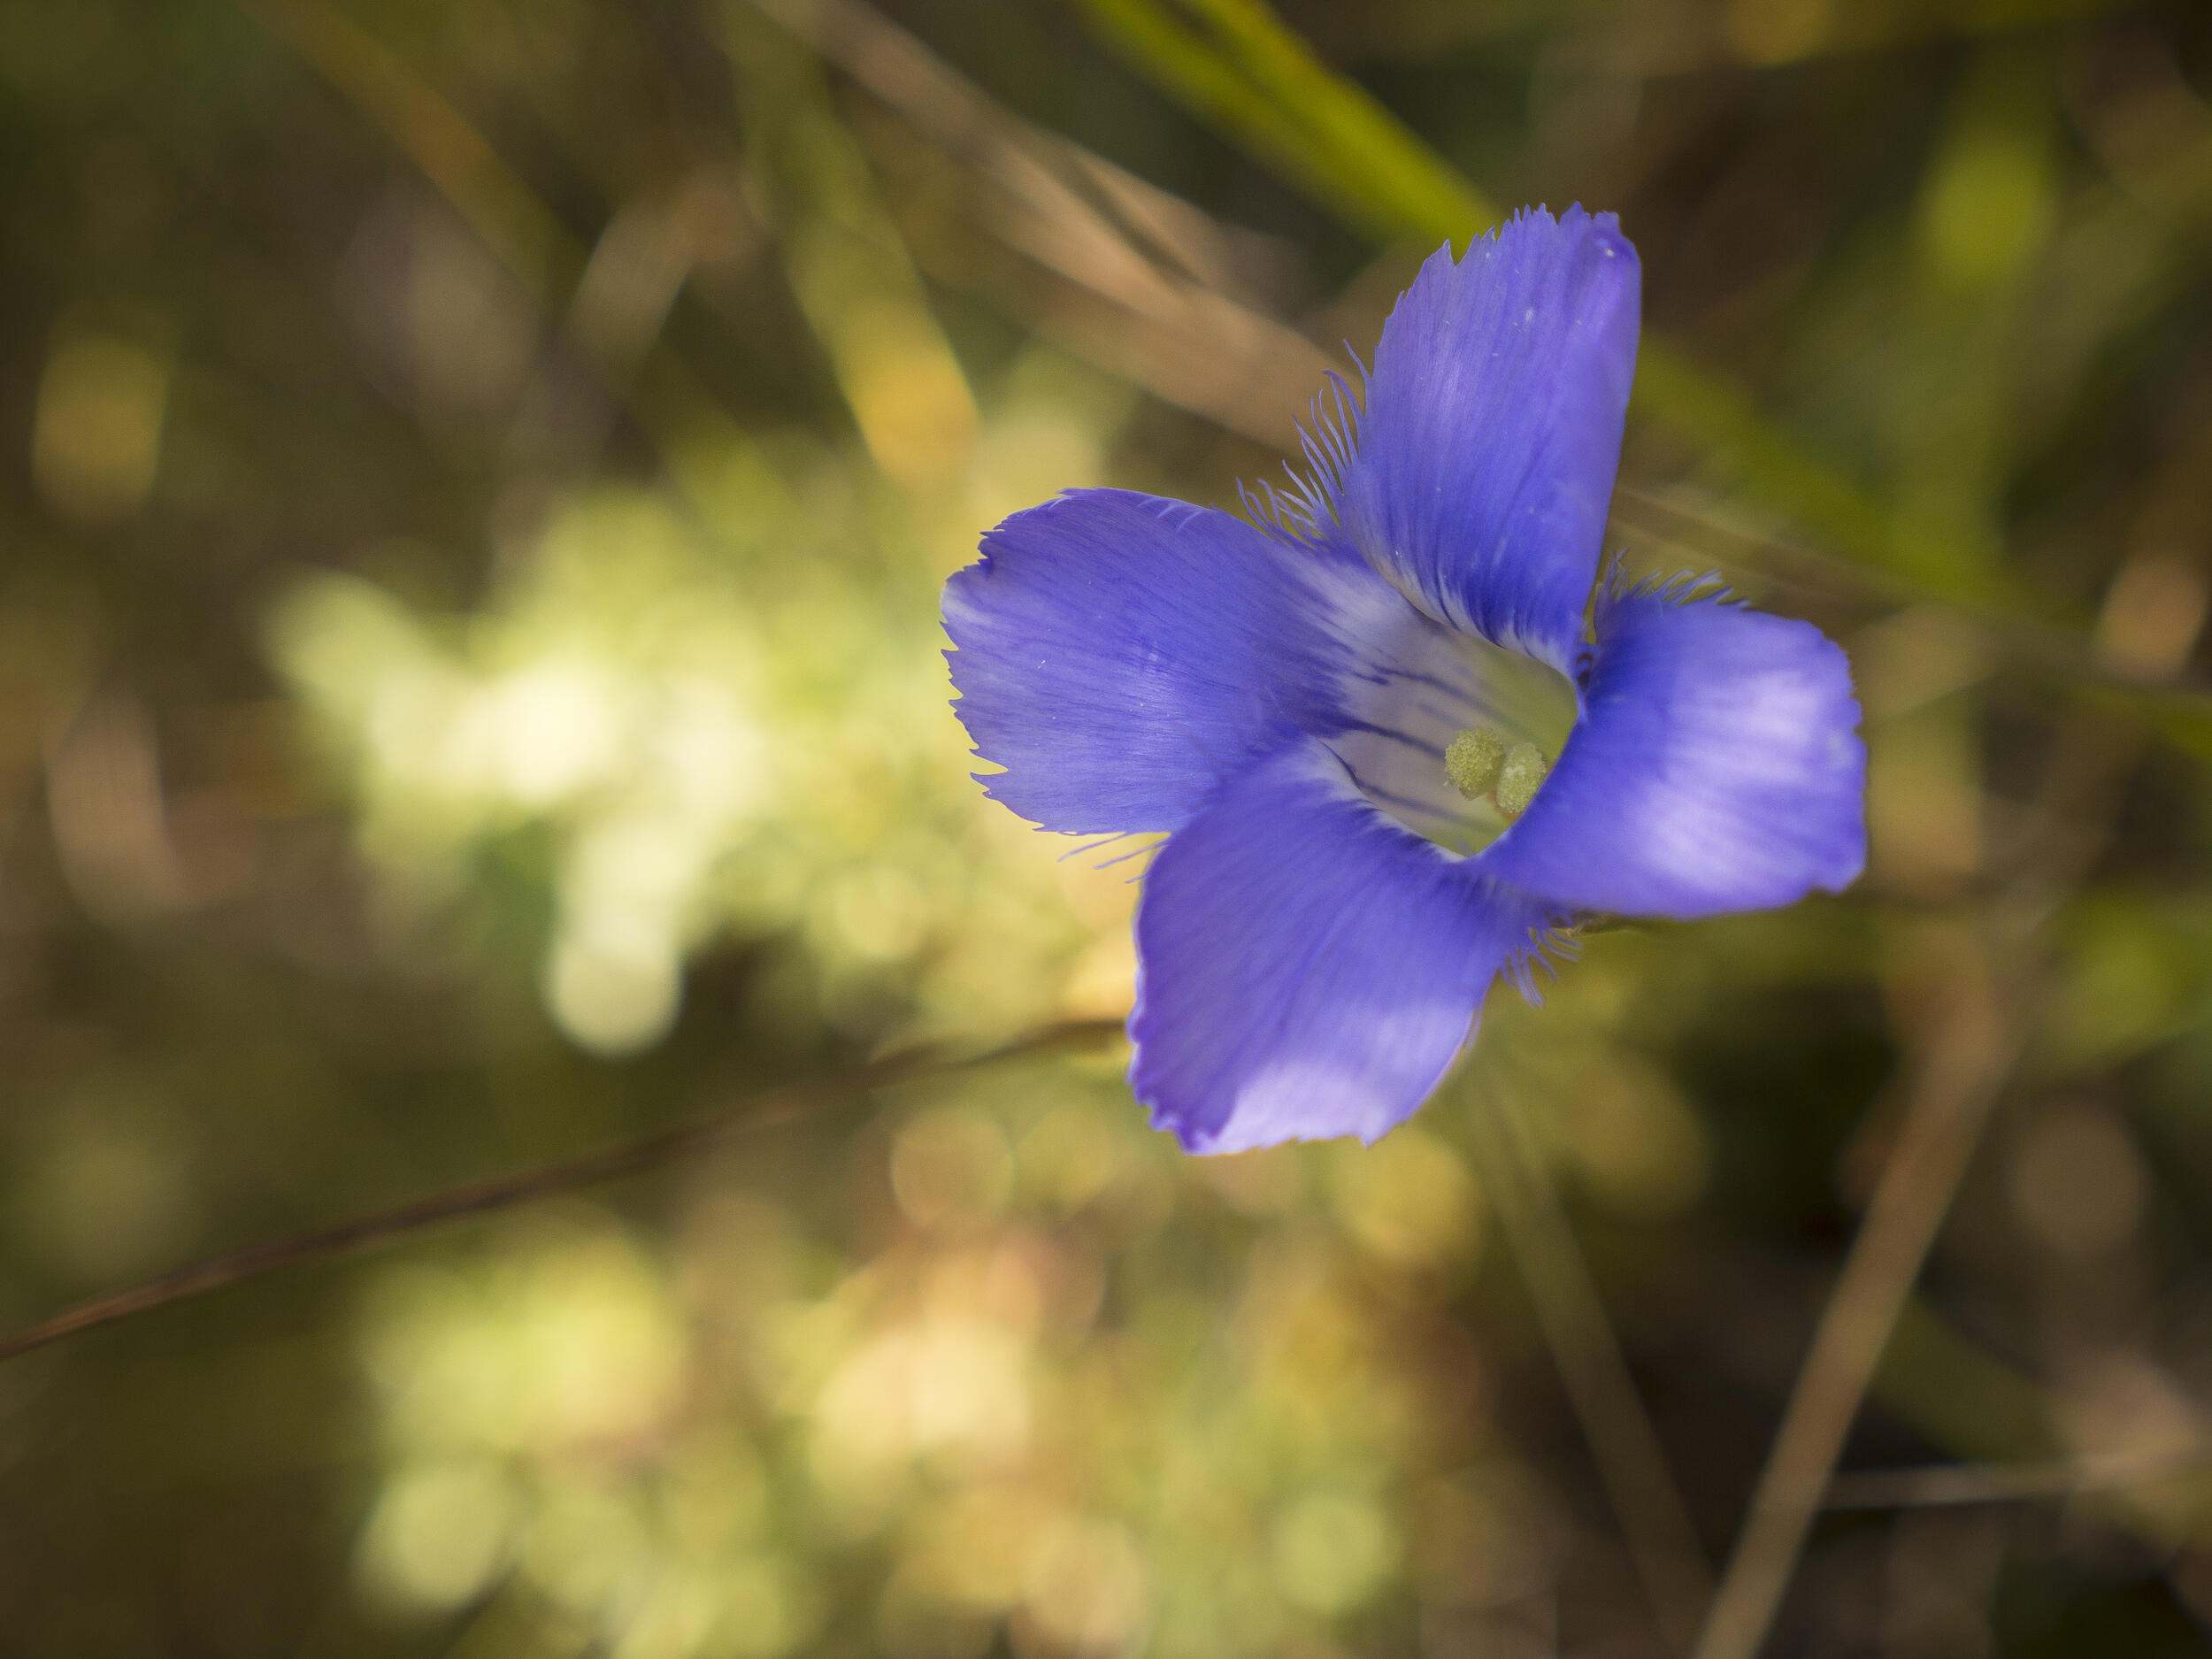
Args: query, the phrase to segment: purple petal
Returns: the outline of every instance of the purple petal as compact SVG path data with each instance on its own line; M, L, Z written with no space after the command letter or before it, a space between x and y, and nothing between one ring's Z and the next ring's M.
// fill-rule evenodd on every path
M1574 207L1555 221L1540 208L1519 216L1454 262L1448 244L1425 263L1386 322L1366 385L1354 455L1333 441L1312 449L1345 530L1371 562L1433 617L1568 669L1579 640L1614 481L1636 351L1640 297L1638 258L1610 213L1592 217Z
M1408 1117L1436 1086L1469 1036L1489 981L1524 950L1546 918L1530 900L1484 881L1467 866L1386 818L1356 792L1340 764L1314 742L1296 742L1257 764L1171 838L1148 872L1136 924L1141 967L1131 1081L1158 1126L1174 1131L1190 1152L1231 1152L1294 1140L1356 1135L1371 1141Z
M1596 649L1579 722L1529 810L1479 860L1489 875L1578 909L1683 918L1791 903L1815 888L1837 892L1858 876L1865 861L1864 754L1846 656L1814 626L1706 599L1685 603L1646 587L1601 599Z
M1122 490L1081 490L1010 517L983 538L981 559L947 581L943 603L958 710L979 757L1007 770L981 779L989 793L1021 816L1053 830L1076 833L1173 830L1219 783L1297 729L1334 729L1349 647L1336 629L1333 595L1348 580L1343 566L1222 512Z

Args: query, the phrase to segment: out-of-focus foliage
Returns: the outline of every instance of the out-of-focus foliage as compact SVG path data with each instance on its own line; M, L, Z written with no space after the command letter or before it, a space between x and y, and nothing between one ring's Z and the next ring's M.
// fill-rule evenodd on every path
M968 807L961 746L945 712L929 559L851 569L872 534L864 515L842 506L882 488L859 469L794 449L787 488L754 463L716 503L726 531L637 489L603 489L565 505L468 618L426 617L359 578L330 576L296 588L274 617L275 654L358 798L363 849L416 911L505 901L547 915L541 979L549 1013L567 1035L591 1049L627 1052L663 1037L677 1012L683 958L705 943L731 938L784 940L829 1001L790 1011L867 1034L890 1022L992 1030L1057 1010L1075 940L1126 909L1103 883L1072 886L1049 859L1007 860L1020 874L1004 880L991 854L1011 836ZM1009 410L1009 448L1024 442L1025 415ZM1041 458L1057 464L1070 449L1047 435Z
M1846 899L1700 927L1594 933L1538 1012L1500 993L1463 1080L1386 1141L1193 1162L1147 1129L1110 1055L1031 1056L838 1100L667 1172L250 1285L0 1368L0 1646L41 1654L1183 1655L1658 1653L1658 1625L1559 1375L1556 1268L1507 1201L1477 1114L1510 1112L1559 1190L1705 1548L1724 1547L1963 949L1993 909L2027 918L2028 1042L1846 1463L2071 1460L2129 1478L2074 1499L1832 1516L1814 1534L1776 1650L1809 1654L2200 1653L2212 1641L2212 1041L2211 791L2174 715L2200 706L2212 549L2212 28L2200 6L2049 4L1854 6L1801 0L1286 5L1295 58L1252 0L370 4L359 0L0 3L0 1314L11 1323L188 1257L638 1133L928 1038L972 1041L1126 1007L1140 844L1070 849L983 798L948 703L935 591L990 522L1067 485L1115 483L1219 501L1268 468L1341 339L1364 349L1438 213L1535 199L1617 207L1644 255L1653 342L1615 527L1638 568L1708 567L1836 633L1858 671L1872 757L1873 869Z

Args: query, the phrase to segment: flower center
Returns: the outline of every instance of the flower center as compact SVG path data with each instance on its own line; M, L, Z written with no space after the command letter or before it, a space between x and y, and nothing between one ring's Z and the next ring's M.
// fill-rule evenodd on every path
M1459 732L1448 746L1444 758L1445 776L1460 795L1471 802L1488 802L1509 824L1525 812L1548 774L1550 764L1541 750L1528 741L1511 742L1496 732L1485 727L1469 727Z
M1345 728L1329 741L1354 784L1379 810L1451 855L1471 856L1498 838L1528 809L1564 745L1578 713L1576 687L1563 674L1543 662L1432 622L1408 608L1395 618L1378 621L1365 639L1367 658L1351 688Z

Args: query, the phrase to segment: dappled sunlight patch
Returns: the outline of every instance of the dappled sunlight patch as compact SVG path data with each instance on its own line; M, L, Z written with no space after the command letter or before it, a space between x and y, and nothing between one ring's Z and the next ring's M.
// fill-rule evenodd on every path
M1110 986L1063 976L1083 944L1126 924L1130 869L1100 872L1081 861L1016 882L979 880L977 844L1003 832L943 770L960 747L929 618L896 593L860 594L833 565L764 584L757 562L796 538L833 561L838 529L738 470L725 480L760 509L713 531L655 496L620 489L588 490L563 503L509 562L480 611L444 616L357 577L319 576L300 582L273 614L269 646L357 811L357 842L379 872L392 926L419 933L434 922L459 949L517 933L471 925L483 916L531 916L539 998L552 1023L584 1048L616 1056L654 1045L680 1015L687 964L715 944L780 935L803 942L816 974L805 1014L864 1028L954 1010L964 1030L1041 1017L1059 1004L1106 1000ZM833 499L880 488L818 450L809 458Z

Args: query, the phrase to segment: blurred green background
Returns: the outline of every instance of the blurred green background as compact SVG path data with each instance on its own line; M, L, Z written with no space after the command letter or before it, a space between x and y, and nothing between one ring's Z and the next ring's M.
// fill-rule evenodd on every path
M749 1102L925 1040L971 1044L1126 1010L1135 862L1096 869L984 799L948 705L935 592L995 519L1065 486L1118 483L1220 503L1272 467L1341 340L1364 351L1423 252L1525 201L1617 208L1645 259L1648 336L1614 527L1635 569L1709 568L1841 638L1859 673L1871 754L1872 866L1854 893L1775 915L1594 936L1537 1011L1501 989L1464 1078L1386 1141L1191 1161L1144 1125L1110 1042L840 1092L665 1171L268 1278L0 1365L0 1648L33 1655L1505 1655L1657 1654L1701 1568L1655 1596L1562 1378L1604 1360L1582 1260L1674 1470L1656 1506L1720 1556L1901 1114L1990 983L1991 1027L1964 1041L1996 1113L1844 1455L1861 1499L1818 1523L1770 1651L1801 1655L2212 1652L2212 939L2204 633L2212 544L2212 11L2084 0L1286 1L956 0L7 0L0 37L0 1320L12 1326L163 1268ZM1863 1472L1952 1463L2047 1472L1955 1504ZM1543 1177L1517 1196L1478 1114L1510 1119Z

